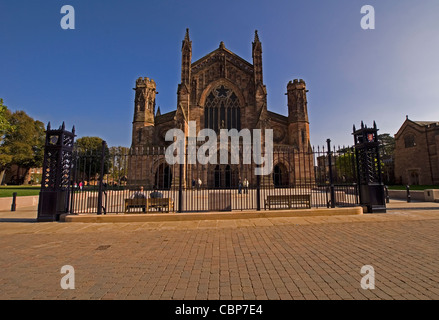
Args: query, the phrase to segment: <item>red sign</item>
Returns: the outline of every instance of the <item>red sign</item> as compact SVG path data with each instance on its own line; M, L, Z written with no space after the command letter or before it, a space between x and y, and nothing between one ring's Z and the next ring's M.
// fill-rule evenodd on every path
M370 134L367 134L367 139L370 143L371 142L374 140L374 135L372 133L368 133Z

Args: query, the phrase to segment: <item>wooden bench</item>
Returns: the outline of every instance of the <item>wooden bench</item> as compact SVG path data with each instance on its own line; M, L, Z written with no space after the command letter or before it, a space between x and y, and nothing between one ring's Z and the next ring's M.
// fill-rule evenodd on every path
M147 200L146 198L135 198L133 199L125 199L125 212L127 212L132 208L142 208L144 212L146 210Z
M139 198L137 199L125 199L125 212L129 212L131 208L139 208L143 209L143 212L150 212L154 209L158 209L156 210L166 212L174 211L174 201L169 198L151 198L145 199Z
M133 199L125 199L125 212L129 212L130 208L139 208L143 209L143 212L150 212L157 208L158 211L167 212L174 211L174 203L172 199L168 198L137 198Z
M273 208L273 206L285 206L289 209L291 209L298 205L306 205L306 208L311 208L311 197L308 193L304 195L269 195L265 201L265 210L268 207L269 210L274 209L283 209L281 208L276 208L278 207Z
M167 212L174 211L174 201L170 198L150 198L146 199L146 211L149 212L153 210L151 209L157 209L158 211Z

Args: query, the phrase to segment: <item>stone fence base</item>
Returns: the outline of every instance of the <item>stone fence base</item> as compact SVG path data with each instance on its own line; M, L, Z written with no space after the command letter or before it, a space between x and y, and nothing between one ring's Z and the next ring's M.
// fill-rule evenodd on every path
M419 191L411 190L410 193L411 200L418 201L435 202L439 202L439 189L427 189L423 191ZM405 190L389 190L389 195L390 199L406 200L407 198L407 191Z
M21 196L16 198L16 209L25 207L38 206L39 197L38 195L36 196ZM0 211L10 211L13 199L12 197L7 197L3 198L0 198Z

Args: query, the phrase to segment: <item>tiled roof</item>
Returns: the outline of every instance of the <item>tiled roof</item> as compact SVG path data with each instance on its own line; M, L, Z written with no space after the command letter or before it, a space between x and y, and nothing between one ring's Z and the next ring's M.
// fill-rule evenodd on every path
M268 111L269 116L272 118L283 121L287 121L288 119L288 117L271 111Z
M155 125L160 124L168 122L173 121L176 113L176 111L173 111L162 115L156 116L155 121Z
M439 123L439 121L412 121L415 123L421 126L427 126L432 124Z

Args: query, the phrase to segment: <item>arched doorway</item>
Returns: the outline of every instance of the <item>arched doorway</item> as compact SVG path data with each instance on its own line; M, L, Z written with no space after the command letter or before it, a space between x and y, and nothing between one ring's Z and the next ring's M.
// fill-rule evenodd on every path
M419 174L418 170L413 170L408 173L410 173L409 182L410 185L419 185Z
M227 165L225 169L225 185L224 185L226 188L230 188L232 185L232 172L230 166L231 165Z
M275 187L287 187L289 184L289 177L288 172L286 168L282 163L278 163L273 169L273 182Z
M212 186L215 188L233 188L238 186L238 173L237 168L233 168L234 166L233 167L229 165L218 165L214 168Z
M161 164L156 171L155 178L155 186L160 189L170 189L172 184L172 172L170 167L166 164Z
M219 188L221 184L221 171L219 165L217 165L214 170L214 188Z

